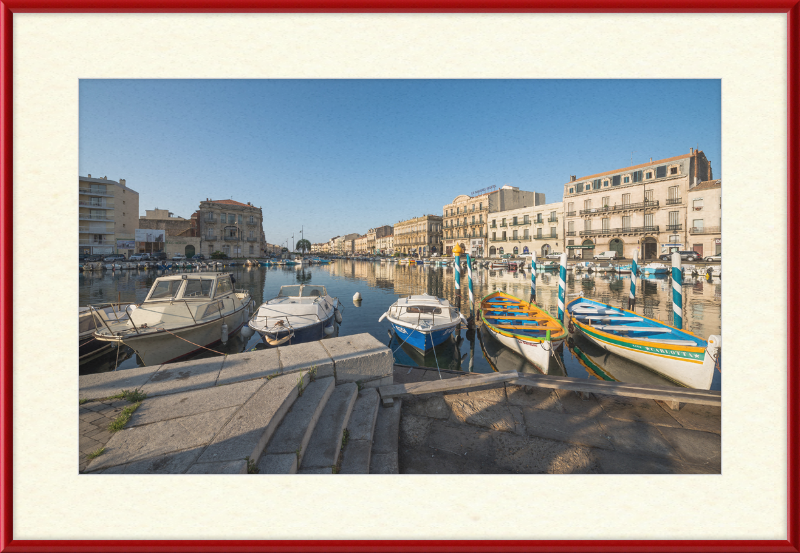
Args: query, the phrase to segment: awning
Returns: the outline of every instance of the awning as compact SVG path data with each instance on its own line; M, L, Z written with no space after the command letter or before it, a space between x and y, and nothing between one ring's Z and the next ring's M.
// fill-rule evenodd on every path
M566 247L568 248L566 249L594 249L596 245L570 245Z

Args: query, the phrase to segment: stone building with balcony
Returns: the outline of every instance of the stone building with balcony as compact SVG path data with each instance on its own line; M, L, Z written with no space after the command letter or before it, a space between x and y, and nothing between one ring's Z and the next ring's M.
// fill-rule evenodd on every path
M687 221L689 242L687 248L695 251L702 257L721 253L721 219L722 215L721 180L710 180L702 182L690 188L688 194L688 210Z
M482 241L486 236L486 230L489 208L489 203L488 199L490 191L476 196L464 195L459 195L449 204L443 206L443 241L444 255L452 255L452 249L458 242L464 251L477 256L480 247L472 248L472 240L477 242Z
M198 231L202 242L202 253L207 256L216 251L220 251L229 257L235 258L242 257L256 257L266 254L266 242L263 231L263 216L261 208L253 206L250 202L242 203L231 199L223 200L212 200L201 201L197 214Z
M368 237L366 233L357 237L354 241L354 253L358 255L363 255L367 254L369 250L368 245Z
M442 216L429 214L396 223L394 227L394 251L407 255L429 256L434 253L441 253L443 245L442 240Z
M564 186L564 214L567 251L572 258L591 257L595 251L615 251L623 257L630 258L634 249L640 250L640 259L647 261L676 249L688 249L690 244L687 222L688 193L693 186L713 178L711 165L702 151L691 149L688 154L664 159L578 178L573 175Z
M515 255L528 254L535 251L539 257L554 252L562 252L565 245L563 227L564 214L562 202L553 203L491 213L488 230L488 256L497 256L509 253Z
M139 211L139 193L127 187L125 179L117 181L109 180L106 176L97 179L89 174L85 176L79 176L79 253L106 255L117 253L128 255L134 253L134 240Z
M385 255L392 255L394 252L394 241L393 228L389 227L390 231L389 234L386 234L376 239L376 249L380 254Z
M139 218L138 229L165 230L164 251L169 259L178 253L190 258L201 251L201 241L197 227L196 213L189 219L178 217L167 210L157 208L153 210L146 210L145 215ZM136 252L150 251L145 243L137 244Z

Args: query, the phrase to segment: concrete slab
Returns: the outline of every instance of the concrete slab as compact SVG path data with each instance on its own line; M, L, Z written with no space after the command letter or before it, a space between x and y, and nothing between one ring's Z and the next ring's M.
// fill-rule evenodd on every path
M689 429L707 432L713 432L719 434L721 431L721 408L716 406L709 406L693 404L686 404L682 403L679 410L675 411L670 409L665 403L659 401L658 404L683 427Z
M311 467L309 468L304 468L298 471L297 474L332 474L333 472L332 467Z
M328 377L311 382L303 391L303 395L297 398L270 440L264 454L291 454L297 456L302 460L312 434L322 412L335 386L334 377Z
M450 421L434 420L430 427L428 437L422 449L430 453L448 453L472 463L483 463L493 460L494 452L494 444L491 439L492 433L486 430L462 424L454 425ZM407 445L402 442L401 447Z
M197 447L185 451L175 452L127 464L114 466L102 471L103 474L182 474L196 461L202 451L202 447Z
M369 474L370 465L372 442L365 440L349 440L342 453L342 462L339 473L342 474Z
M593 452L598 450L587 448L572 444L534 437L522 437L508 433L492 433L492 440L494 444L495 454L494 463L487 466L479 467L482 473L536 473L559 474L583 474L600 472Z
M381 453L397 453L399 430L403 400L395 399L393 405L389 407L381 407L378 412L375 429L373 435L373 455Z
M663 427L658 430L684 460L695 465L716 467L718 471L721 466L721 436L715 433L698 431L681 428L669 428Z
M214 387L145 399L131 418L128 427L132 427L196 414L244 404L261 386L265 385L266 380L256 380L226 386Z
M283 346L276 349L280 355L281 366L284 372L290 372L309 369L316 366L316 377L319 378L334 376L334 363L326 350L319 341L289 346Z
M398 444L398 440L403 443L405 447L417 447L426 442L433 419L425 417L421 417L404 413L400 419L399 432L398 438L395 441L394 447L389 451L397 451Z
M140 367L110 372L91 374L79 376L79 399L95 399L107 397L118 394L123 390L133 390L141 387L163 366Z
M371 445L379 407L379 396L376 389L366 389L359 392L351 415L347 425L349 440L353 441L362 440L368 441Z
M658 404L656 400L627 397L623 398L598 394L594 394L607 416L618 420L639 422L661 426L681 427L679 423Z
M324 408L301 461L301 469L332 466L337 463L342 441L342 435L351 414L358 392L357 386L353 383L347 383L336 386Z
M680 459L678 454L659 432L660 427L638 422L624 421L608 418L597 418L597 422L602 426L615 449L624 453L643 456L651 456Z
M697 473L697 471L682 464L676 459L663 458L640 455L633 455L621 452L596 449L592 451L601 472L607 474L666 474Z
M216 357L197 359L164 365L162 369L151 377L141 388L149 397L177 393L214 386L224 362L225 356L214 356Z
M247 474L247 462L243 458L242 460L213 463L196 463L188 469L187 474Z
M589 394L589 398L581 398L579 394L575 392L566 390L555 390L559 401L567 414L590 416L594 417L599 416L605 416L603 409L597 399L593 394Z
M297 473L298 463L298 459L296 454L293 453L289 454L263 454L258 464L259 474L293 474Z
M236 411L236 406L214 411L127 429L116 433L107 443L105 452L89 464L88 471L128 463L153 459L169 453L185 450L208 444Z
M476 392L444 395L444 399L447 403L452 413L453 419L460 422L498 431L513 432L517 431L517 425L523 420L521 408L511 405L504 401L505 397L504 388L500 388Z
M361 380L362 388L379 388L379 387L392 385L394 381L392 375L380 377L369 380Z
M397 452L389 453L372 453L370 464L370 474L399 474L399 469L398 456Z
M528 407L523 409L526 430L528 435L590 447L594 447L606 449L614 449L604 431L592 417L562 414Z
M221 386L252 379L268 377L281 374L281 370L278 350L273 348L271 349L259 350L227 356L216 381L216 386Z
M531 408L556 412L565 414L566 410L561 402L556 390L531 386L519 386L507 383L505 385L508 402L512 405L524 408Z
M300 373L280 376L271 379L238 410L235 415L217 435L201 457L199 462L231 461L245 458L258 459L267 443L291 406L298 396L298 382L303 379L304 385L308 384L308 373Z
M334 362L337 384L360 381L365 382L392 375L393 371L393 356L391 350L371 335L365 333L350 336L328 339L320 342Z
M427 396L429 397L419 398L412 396L405 399L404 406L405 412L414 415L440 419L449 419L451 412L449 407L441 395Z

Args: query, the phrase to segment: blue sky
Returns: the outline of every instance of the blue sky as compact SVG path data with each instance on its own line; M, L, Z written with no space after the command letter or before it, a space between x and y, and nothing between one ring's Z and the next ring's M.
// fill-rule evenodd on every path
M438 214L455 196L491 186L509 185L546 194L547 203L559 201L570 175L582 176L687 153L698 146L710 160L715 178L722 178L721 147L721 84L719 80L80 80L79 174L124 179L140 196L140 214L157 207L188 218L205 198L247 201L263 208L267 241L280 244L298 233L303 225L306 239L316 242L429 213Z

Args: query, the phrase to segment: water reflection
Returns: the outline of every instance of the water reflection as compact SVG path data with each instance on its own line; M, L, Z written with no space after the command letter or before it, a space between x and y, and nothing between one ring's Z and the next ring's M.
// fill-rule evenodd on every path
M378 318L400 297L414 294L427 293L456 303L453 267L403 265L387 262L334 260L331 264L293 267L227 267L223 270L234 274L237 288L247 288L257 305L275 296L282 285L313 282L327 287L329 294L340 299L345 306L357 291L363 300L344 312L339 334L343 336L367 332L383 343L387 343L388 322L378 323ZM462 328L460 342L431 355L420 357L393 343L397 363L435 367L437 361L457 370L487 372L506 366L520 367L524 373L536 370L522 359L515 359L499 349L493 349L479 330L471 334ZM79 275L79 306L115 301L142 302L156 277L176 271L133 270L129 271L83 273ZM687 276L684 282L684 328L703 338L720 333L721 301L721 281L717 277L708 282L703 276ZM586 297L619 307L627 307L630 275L567 272L567 300L582 292ZM476 268L472 271L475 302L497 289L527 301L531 288L531 272ZM658 276L640 280L637 295L636 311L647 317L672 323L671 282L668 277ZM536 274L537 303L555 317L557 313L558 277L555 271ZM572 352L565 348L559 355L560 365L556 368L569 376L597 378ZM255 336L246 344L238 336L232 338L225 347L214 348L226 354L252 349L258 342ZM469 317L476 309L469 304L466 272L462 272L461 312ZM91 367L81 366L81 372L109 370L108 359ZM135 357L121 360L120 368L136 366ZM206 352L200 355L218 355Z

